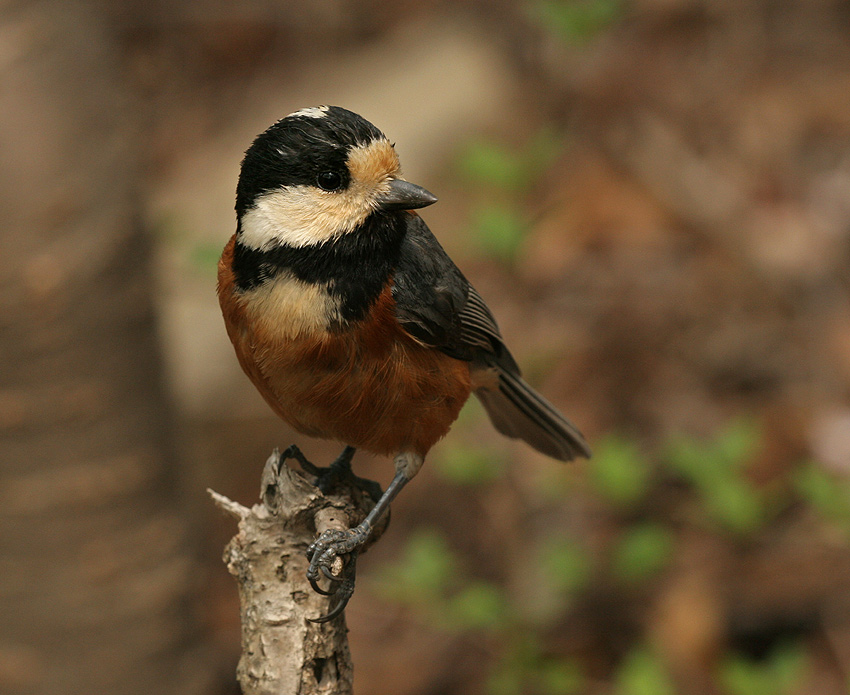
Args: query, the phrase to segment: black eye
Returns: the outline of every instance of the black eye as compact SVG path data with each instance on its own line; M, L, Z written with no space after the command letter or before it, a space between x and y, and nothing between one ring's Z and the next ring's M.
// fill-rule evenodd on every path
M331 171L327 171L319 174L317 177L317 185L322 189L326 191L334 191L338 189L342 186L342 177L338 173Z

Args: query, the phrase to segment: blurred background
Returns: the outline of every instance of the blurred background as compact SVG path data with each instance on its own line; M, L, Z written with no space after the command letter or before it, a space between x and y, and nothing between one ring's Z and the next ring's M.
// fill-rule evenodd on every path
M338 447L297 437L273 416L238 368L215 301L215 262L234 227L234 191L241 155L256 134L297 108L328 103L359 112L395 141L406 175L441 198L423 217L492 308L527 378L579 425L595 448L593 460L564 467L496 434L473 402L393 508L391 529L359 564L359 589L347 612L358 694L439 695L837 695L850 692L850 283L850 3L842 0L420 0L52 2L7 0L0 12L0 691L11 694L234 694L239 640L237 596L219 556L235 528L209 503L207 486L249 505L256 501L262 464L272 448L295 442L318 464L331 460ZM392 474L388 461L357 455L355 470L386 485Z

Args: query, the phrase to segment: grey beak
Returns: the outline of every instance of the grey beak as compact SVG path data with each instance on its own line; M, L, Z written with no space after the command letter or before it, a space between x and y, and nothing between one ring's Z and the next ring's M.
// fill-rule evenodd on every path
M384 211L405 210L423 208L436 202L438 198L422 187L400 179L393 179L390 183L390 190L377 199L379 207Z

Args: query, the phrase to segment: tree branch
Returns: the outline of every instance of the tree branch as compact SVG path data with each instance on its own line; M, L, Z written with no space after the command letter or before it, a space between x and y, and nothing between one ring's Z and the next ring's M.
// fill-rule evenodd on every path
M348 645L344 614L324 624L308 622L329 612L328 598L313 591L306 578L308 564L305 551L317 535L328 529L347 529L359 523L370 510L376 484L350 475L336 482L331 493L325 495L301 473L284 464L276 449L266 462L261 482L261 502L249 509L213 491L209 491L216 505L239 520L238 532L225 549L224 561L238 584L241 608L242 648L237 674L244 695L315 695L352 693L353 668ZM380 527L375 535L375 540L384 529Z

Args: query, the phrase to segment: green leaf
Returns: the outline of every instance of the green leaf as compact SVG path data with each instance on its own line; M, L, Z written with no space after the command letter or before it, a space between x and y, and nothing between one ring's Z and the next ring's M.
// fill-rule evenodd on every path
M544 28L556 34L568 44L583 45L597 36L622 16L623 4L621 0L537 0L532 13Z
M493 585L485 582L475 582L470 584L449 600L447 607L448 619L454 626L463 629L492 629L504 626L507 614L507 605L503 592Z
M502 657L490 675L487 685L487 695L522 695L528 691L528 684L541 662L541 649L536 635L533 631L521 630L509 636L509 642Z
M796 470L793 475L793 485L800 496L826 518L832 521L850 521L850 490L845 482L815 463L809 463Z
M508 190L518 190L527 184L527 174L525 165L519 156L511 152L505 147L489 141L477 140L469 143L461 154L459 162L460 171L467 178L477 183L481 183Z
M515 665L510 663L503 663L491 673L487 681L486 692L490 695L522 695L525 691L525 673Z
M705 509L711 519L726 529L741 535L749 534L761 528L769 516L766 496L747 477L747 469L758 447L761 435L759 429L751 420L744 418L733 422L721 431L713 441L701 442L682 436L672 439L668 444L665 460L671 468L693 485L699 493Z
M725 475L726 473L715 459L712 451L701 443L689 437L678 435L671 438L667 445L664 460L673 471L700 487L709 485L712 479Z
M773 685L770 681L758 667L750 662L740 657L732 657L722 667L720 679L725 689L732 695L780 695L773 691Z
M578 592L586 586L591 575L592 563L589 552L570 539L559 537L552 537L543 541L539 551L540 563L546 578L556 590L571 593Z
M457 562L443 537L436 530L421 530L410 537L399 560L386 566L378 577L379 586L384 593L400 601L407 603L423 603L441 601L456 573Z
M525 237L527 229L527 225L522 215L516 206L496 202L479 207L473 214L474 237L480 249L489 255L503 262L511 262L515 259Z
M522 193L533 185L563 151L563 137L553 128L544 126L534 133L527 143L517 150L511 150L507 146L486 140L474 140L466 144L458 158L458 168L462 176L477 184L482 184L498 190L499 195L507 193Z
M739 470L745 467L751 461L759 446L761 438L761 431L756 422L749 418L739 418L728 424L719 434L714 444L719 462L729 468Z
M614 550L613 570L616 575L629 582L640 582L656 576L669 563L674 547L673 533L659 524L647 523L629 529L623 534Z
M499 478L505 470L505 460L503 455L479 448L456 445L443 448L435 461L437 473L451 484L466 486L485 484Z
M672 680L666 669L653 652L645 648L639 648L627 656L620 666L615 678L614 695L676 695L676 690Z
M719 677L724 688L732 695L789 695L797 690L808 666L808 656L799 645L786 645L778 648L764 661L753 661L738 655L729 656L721 665Z
M525 167L528 173L527 177L530 183L542 174L561 156L565 149L565 139L563 134L552 127L544 126L534 134L523 151L522 158Z
M585 683L585 678L579 665L574 660L559 659L544 661L538 668L538 679L540 683L540 691L542 695L573 695L582 691Z
M773 653L770 660L770 668L779 691L791 692L797 689L804 677L809 665L809 659L808 654L802 645L794 644L786 644L778 647Z
M712 486L703 490L706 508L715 521L728 530L740 535L749 535L761 528L767 519L767 511L763 497L753 485L744 479L728 478L722 478L714 482Z
M651 469L641 455L636 445L620 437L608 436L596 445L594 455L587 463L590 479L594 487L604 498L618 506L628 508L642 499L647 490Z
M751 419L743 418L731 422L717 434L714 440L703 442L682 435L672 438L668 445L665 459L671 467L699 486L710 486L719 479L735 476L746 470L758 448L761 438L761 431Z

